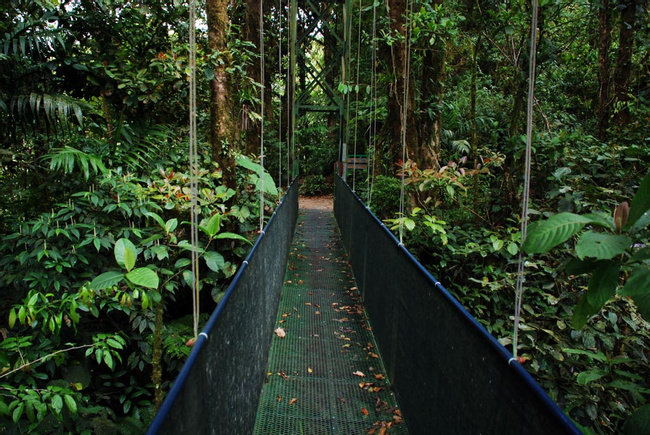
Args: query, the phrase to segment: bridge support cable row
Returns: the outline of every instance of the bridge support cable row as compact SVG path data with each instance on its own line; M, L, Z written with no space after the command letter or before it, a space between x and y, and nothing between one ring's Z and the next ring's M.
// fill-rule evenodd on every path
M335 214L357 283L362 295L386 369L411 432L422 433L432 430L439 433L560 434L581 432L502 345L484 329L408 251L381 222L374 216L341 178L337 178L335 188Z
M149 429L148 434L201 434L212 433L235 434L250 434L254 427L261 388L264 381L269 347L287 260L297 218L298 206L298 183L294 181L240 268L222 300L199 336L189 357Z

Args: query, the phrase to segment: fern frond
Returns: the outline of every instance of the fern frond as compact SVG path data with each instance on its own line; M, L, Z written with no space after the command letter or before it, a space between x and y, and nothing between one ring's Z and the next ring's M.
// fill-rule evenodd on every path
M80 169L83 173L85 179L89 179L91 168L94 174L102 173L105 174L109 171L98 156L84 152L68 146L61 148L57 148L52 150L49 154L44 157L46 160L50 160L50 169L54 171L62 170L67 174L73 173L76 168Z

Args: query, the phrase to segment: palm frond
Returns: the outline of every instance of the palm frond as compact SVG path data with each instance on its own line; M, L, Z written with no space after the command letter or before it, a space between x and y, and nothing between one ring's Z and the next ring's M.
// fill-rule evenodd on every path
M89 179L91 171L95 174L101 173L106 175L107 169L99 157L93 154L89 154L69 146L63 146L65 147L53 149L49 154L45 156L45 160L50 160L50 169L54 171L61 170L67 174L73 173L76 169L80 169L84 175L85 179Z

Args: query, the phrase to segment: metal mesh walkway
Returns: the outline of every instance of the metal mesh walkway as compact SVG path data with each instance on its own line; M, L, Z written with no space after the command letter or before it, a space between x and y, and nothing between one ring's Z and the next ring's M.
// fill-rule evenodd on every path
M271 346L266 379L261 395L255 428L255 434L406 434L407 430L393 394L366 315L342 246L332 209L301 208L298 224L292 247L277 316L276 330Z

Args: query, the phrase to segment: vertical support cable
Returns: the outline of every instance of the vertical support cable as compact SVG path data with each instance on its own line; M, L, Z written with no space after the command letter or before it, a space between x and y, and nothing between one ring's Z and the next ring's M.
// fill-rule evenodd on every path
M402 166L400 192L400 209L399 242L403 245L403 240L405 213L405 182L406 160L406 141L408 114L410 70L410 57L411 53L410 40L410 24L409 22L413 3L409 0L407 3L405 22L405 50L403 76L404 87L403 102L401 109L402 119Z
M362 33L361 29L362 9L362 0L359 0L358 34L357 44L356 67L356 76L355 80L356 84L355 89L356 94L355 99L355 114L354 137L354 145L353 176L352 189L354 193L356 190L356 176L357 154L358 133L359 113L359 87L360 65L360 59L361 37Z
M198 159L196 113L196 53L197 49L196 44L196 7L195 0L190 0L189 24L189 61L190 67L189 88L189 157L191 209L191 242L192 248L191 253L193 316L193 330L195 340L198 336L198 325L200 308L199 295L199 286L198 239L198 178L199 166Z
M286 80L286 94L285 98L286 102L286 111L287 117L286 128L286 132L285 136L287 153L286 158L287 188L289 188L291 180L290 155L291 145L291 113L292 113L290 81L291 74L290 70L291 66L291 20L290 13L291 5L289 8L285 9L287 14L287 24L288 28L287 41L287 48L286 52L288 57L287 62L285 82Z
M260 79L261 83L260 100L260 120L261 124L260 133L260 206L259 229L261 233L264 227L264 142L265 100L265 68L264 64L265 60L264 47L264 24L263 1L260 1L259 12L259 35L260 57Z
M523 252L521 248L526 240L528 223L531 169L532 151L533 113L536 62L537 40L538 0L533 0L532 9L529 73L528 99L527 114L527 129L525 159L525 166L521 222L521 244L518 261L518 271L516 289L513 342L513 357L517 358L518 337L523 291L525 261Z
M278 122L278 182L277 186L281 189L282 183L282 108L282 97L280 94L279 99ZM278 0L276 15L277 17L279 28L278 55L278 76L282 78L282 33L283 29L282 20L282 0Z
M290 66L290 92L288 104L290 104L291 114L289 130L291 136L290 155L288 159L289 166L292 159L295 166L295 145L296 111L297 107L295 99L296 74L297 24L298 19L297 6L297 0L291 0L290 5L289 17L290 35ZM297 176L297 175L292 167L288 166L288 170L291 174L292 178Z
M369 169L372 168L368 178L368 206L370 207L372 203L375 169L376 133L377 135L377 84L376 51L377 47L376 36L377 6L377 2L373 0L372 54L371 79L371 108L372 114L371 133L372 137L371 141L372 159L372 163L370 160L370 152L369 155Z

